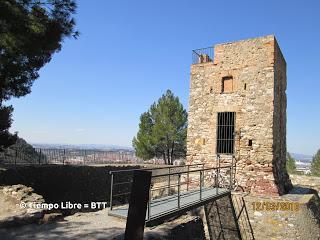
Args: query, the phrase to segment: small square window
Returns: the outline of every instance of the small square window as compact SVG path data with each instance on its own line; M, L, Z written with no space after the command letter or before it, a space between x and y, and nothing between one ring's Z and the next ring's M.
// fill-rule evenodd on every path
M221 92L224 93L228 93L233 92L233 77L231 76L225 76L227 77L223 77L222 80L222 88Z

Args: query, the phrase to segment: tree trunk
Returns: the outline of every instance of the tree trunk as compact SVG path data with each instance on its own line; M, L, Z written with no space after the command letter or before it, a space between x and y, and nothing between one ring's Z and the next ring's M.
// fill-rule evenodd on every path
M165 150L163 153L163 159L165 164L167 164L166 155L165 154Z
M174 146L174 140L172 143L171 154L171 159L173 165L173 160Z
M168 146L167 147L167 154L168 164L171 165L172 165L170 157L170 150Z

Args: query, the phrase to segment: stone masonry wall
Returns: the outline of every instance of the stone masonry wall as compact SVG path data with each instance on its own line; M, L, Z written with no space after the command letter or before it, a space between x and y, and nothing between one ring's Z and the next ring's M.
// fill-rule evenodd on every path
M273 140L274 158L273 163L274 167L273 172L275 176L276 184L281 188L279 192L286 192L292 188L292 185L289 176L285 170L286 168L286 156L287 152L286 147L286 109L287 105L286 92L287 83L286 72L286 62L276 41L275 42L275 62L274 66L275 70L274 77L275 75L274 88L274 109L273 136ZM285 183L283 184L277 184L279 183Z
M285 61L273 35L230 43L214 45L214 61L191 65L189 108L187 148L187 160L188 164L205 162L207 167L215 166L216 158L217 112L236 112L235 131L235 156L237 164L236 177L240 185L249 191L261 194L266 193L275 195L283 194L290 185L289 179L285 169L286 135L286 74ZM222 93L222 78L233 76L233 92ZM222 155L221 159L223 163L228 163L230 156ZM249 140L252 140L252 146L249 146Z

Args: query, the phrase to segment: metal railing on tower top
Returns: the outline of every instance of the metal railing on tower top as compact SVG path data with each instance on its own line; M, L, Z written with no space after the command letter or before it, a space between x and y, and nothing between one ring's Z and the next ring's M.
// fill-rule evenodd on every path
M192 51L192 64L204 63L211 62L213 61L214 57L214 48L212 47L208 47L206 48L196 49Z

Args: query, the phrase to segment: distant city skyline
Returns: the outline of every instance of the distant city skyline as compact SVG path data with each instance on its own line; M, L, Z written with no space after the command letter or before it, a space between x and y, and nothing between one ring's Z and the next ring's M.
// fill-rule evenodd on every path
M287 139L288 151L313 155L320 147L320 127L318 123L320 116L319 106L320 102L320 83L318 74L320 49L320 31L315 27L320 25L320 2L310 0L290 3L271 0L267 2L220 2L204 1L200 4L196 2L176 1L128 1L124 2L110 1L99 2L78 0L77 27L81 34L77 40L67 39L64 43L60 52L54 55L52 61L40 70L40 77L35 82L29 95L5 102L14 106L12 132L18 131L20 136L30 143L69 144L99 144L131 147L131 141L138 131L139 117L169 88L178 97L187 110L188 106L190 65L192 50L217 44L272 34L276 36L287 63L288 86L287 91L288 106L287 111Z
M76 148L85 149L97 149L101 150L106 149L120 149L133 150L133 147L131 146L112 145L110 144L81 144L63 143L34 143L30 142L31 145L36 148L71 148L78 149Z
M30 143L33 147L47 149L45 148L54 149L86 149L107 150L112 150L110 149L118 150L122 149L123 150L130 150L128 151L134 150L132 146L131 147L115 145L95 144L77 144L57 143L52 143L54 144L46 143ZM303 161L309 162L313 161L312 160L313 155L309 154L305 154L290 152L291 155L295 160L305 162Z

